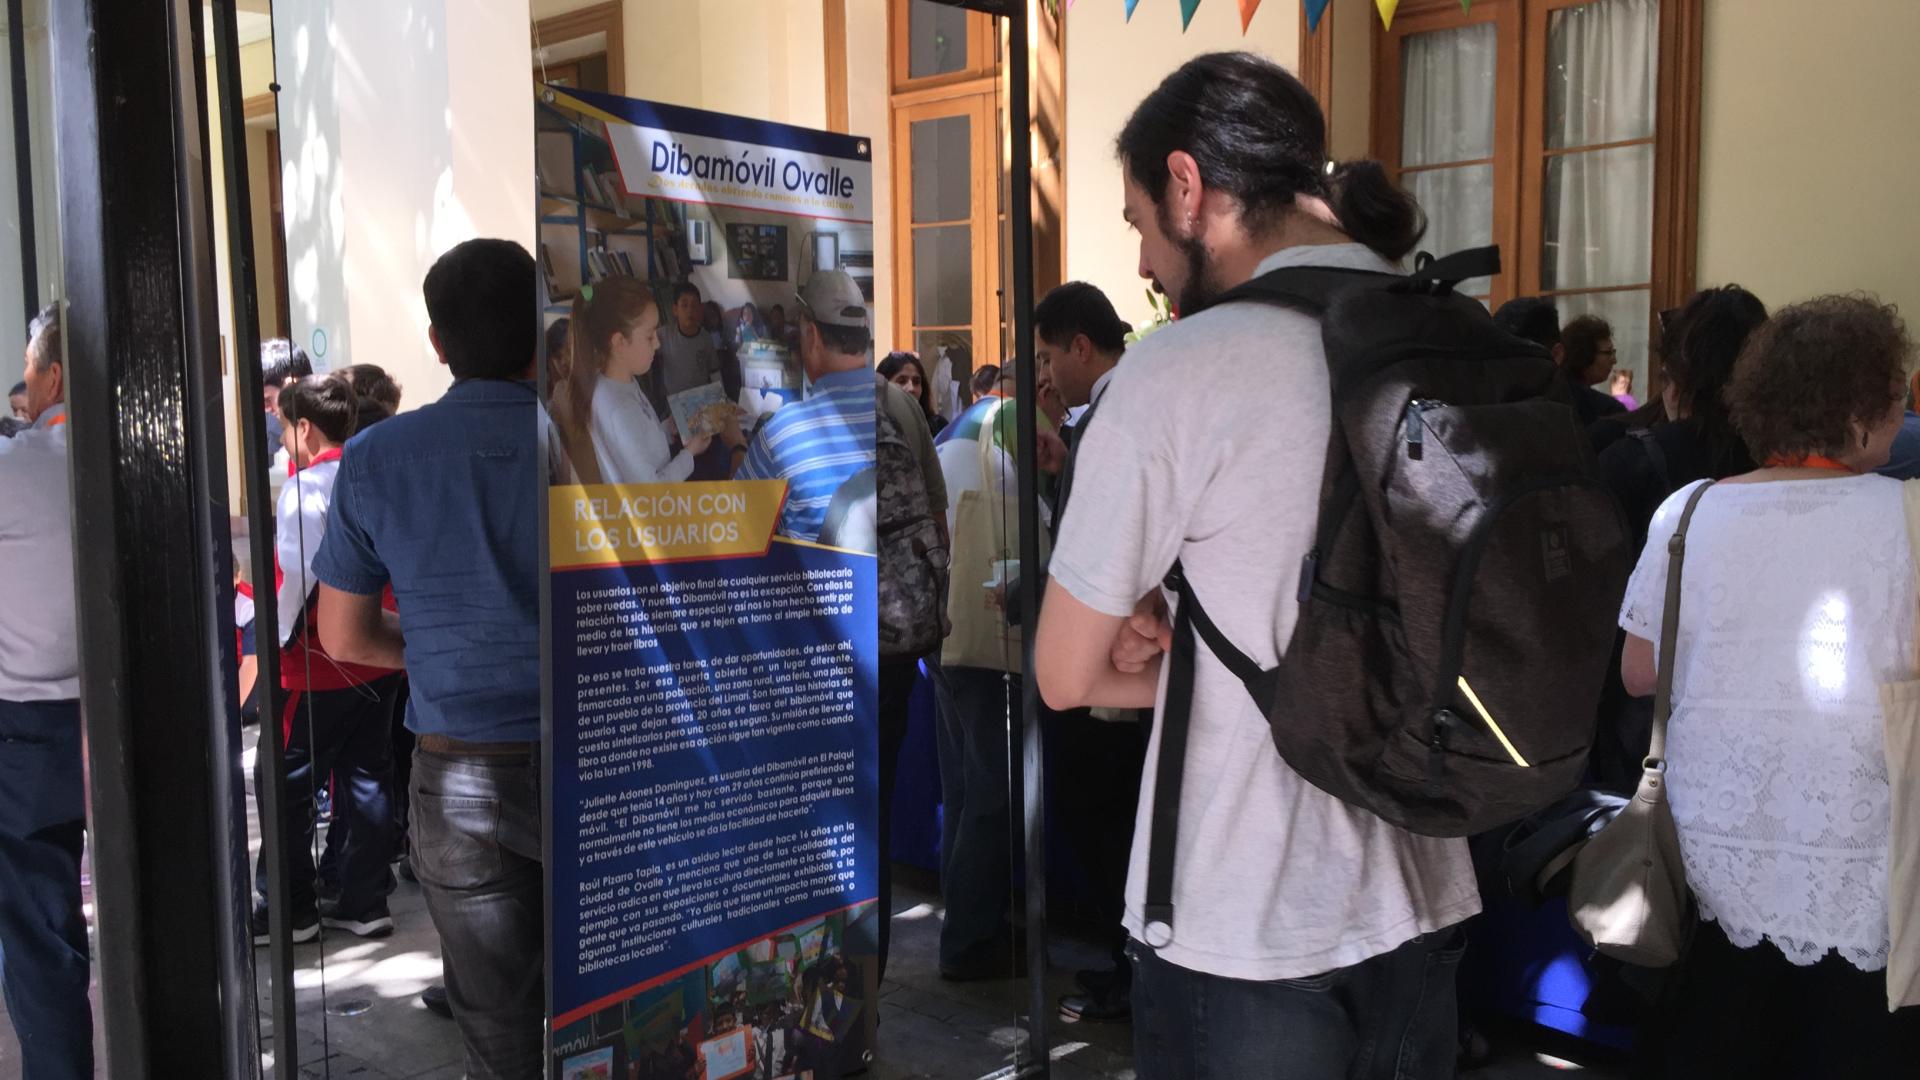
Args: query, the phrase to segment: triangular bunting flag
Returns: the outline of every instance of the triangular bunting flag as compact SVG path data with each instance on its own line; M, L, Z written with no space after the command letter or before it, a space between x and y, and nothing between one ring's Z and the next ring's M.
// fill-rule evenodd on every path
M1385 28L1390 29L1392 20L1400 0L1374 0L1381 15Z
M1460 0L1463 13L1470 13L1470 9L1472 0ZM1069 4L1073 1L1072 0L1068 0Z
M1129 23L1138 4L1139 0L1125 0L1125 18Z
M1183 34L1189 26L1194 14L1202 0L1181 0Z
M1258 8L1262 0L1239 0L1239 5L1242 21L1243 36L1247 33L1251 19Z
M1309 25L1309 33L1317 32L1317 28L1331 0L1304 0L1305 11Z

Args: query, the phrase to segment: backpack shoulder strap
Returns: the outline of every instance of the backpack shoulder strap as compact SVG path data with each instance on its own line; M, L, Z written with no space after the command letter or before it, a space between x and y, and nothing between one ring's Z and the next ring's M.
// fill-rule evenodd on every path
M1677 645L1686 543L1691 524L1700 502L1715 481L1708 480L1695 489L1685 504L1677 526L1668 543L1668 567L1661 635L1658 645L1658 666L1656 682L1656 700L1646 767L1665 769L1667 730L1672 708L1672 684L1677 655Z
M1171 942L1173 929L1173 873L1199 641L1204 641L1208 648L1243 684L1264 713L1272 702L1277 672L1266 672L1233 645L1206 614L1177 561L1163 583L1177 595L1165 704L1162 710L1151 813L1144 910L1146 943L1156 949Z
M1392 280L1396 276L1363 270L1332 267L1292 266L1272 270L1228 290L1212 301L1208 307L1237 302L1255 302L1291 308L1316 317L1324 314L1333 296L1340 292L1371 281Z

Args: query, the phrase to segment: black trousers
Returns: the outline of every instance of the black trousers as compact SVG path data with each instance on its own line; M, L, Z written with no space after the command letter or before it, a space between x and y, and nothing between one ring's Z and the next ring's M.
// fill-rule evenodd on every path
M351 915L362 914L384 900L394 837L390 804L392 775L390 711L401 681L397 674L349 689L313 691L274 690L272 715L263 722L281 723L287 735L282 772L282 825L290 862L290 893L294 915L311 913L316 906L315 823L314 806L316 787L337 771L347 777L347 784L335 792L335 826L348 830L340 860L340 910ZM267 895L267 869L263 857L256 871L256 888L261 897ZM257 763L261 769L273 766L263 756Z
M85 809L79 702L71 701L0 702L0 950L5 1004L18 1042L23 1075L39 1080L76 1080L94 1075L88 932L83 914L80 875Z
M1832 952L1811 966L1792 965L1776 946L1764 940L1751 949L1734 946L1716 922L1701 922L1662 1003L1650 1013L1635 1054L1635 1076L1650 1078L1740 1077L1744 1080L1814 1080L1913 1076L1920 1059L1920 1007L1887 1012L1885 972L1863 972Z
M1043 711L1043 722L1048 739L1047 757L1051 779L1052 810L1065 851L1056 853L1067 861L1087 888L1090 913L1097 919L1102 939L1123 976L1131 970L1125 956L1125 892L1143 769L1146 757L1148 729L1135 718L1119 721L1098 720L1087 710Z
M878 715L879 737L879 839L878 862L879 890L878 965L879 978L884 979L889 947L892 910L891 822L893 797L898 771L898 759L907 734L909 706L919 667L918 660L883 661L879 666Z

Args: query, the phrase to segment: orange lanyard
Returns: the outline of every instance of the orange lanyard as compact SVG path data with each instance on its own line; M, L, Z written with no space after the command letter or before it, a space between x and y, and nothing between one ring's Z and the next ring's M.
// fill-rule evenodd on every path
M1776 455L1767 459L1766 466L1770 468L1806 468L1858 474L1859 470L1830 457L1818 454L1797 456Z

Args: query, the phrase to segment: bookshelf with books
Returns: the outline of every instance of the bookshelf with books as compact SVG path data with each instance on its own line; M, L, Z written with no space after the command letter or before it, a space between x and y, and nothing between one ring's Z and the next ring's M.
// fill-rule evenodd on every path
M536 159L539 205L539 262L543 273L548 321L567 313L581 286L615 274L646 280L664 303L670 302L672 286L686 279L690 262L686 252L685 212L674 202L626 195L601 125L543 101L537 104Z

